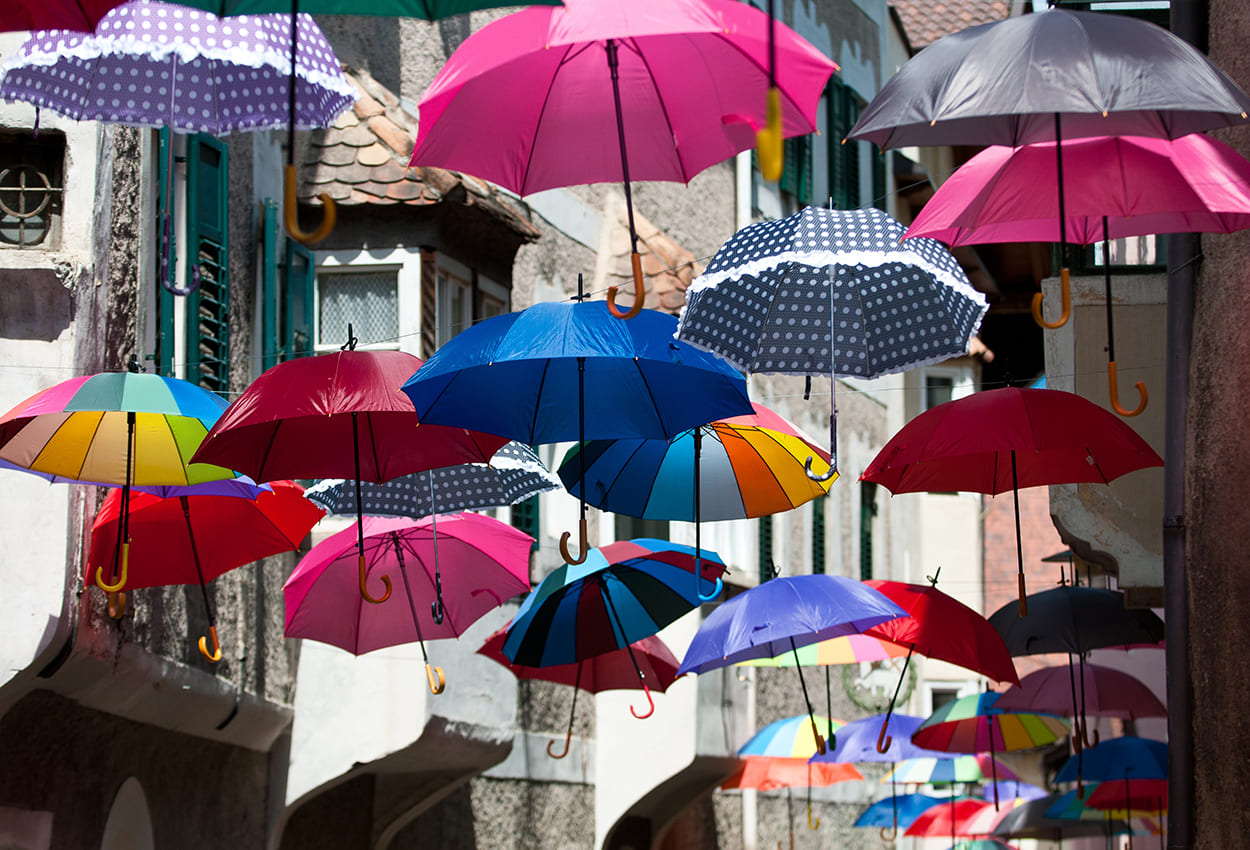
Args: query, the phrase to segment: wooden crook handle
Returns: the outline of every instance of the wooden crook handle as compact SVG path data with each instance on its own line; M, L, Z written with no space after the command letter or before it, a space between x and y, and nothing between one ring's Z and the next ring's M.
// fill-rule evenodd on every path
M114 619L120 619L124 616L127 607L126 594L121 592L109 592L108 597L107 610L110 617Z
M1119 404L1118 377L1117 365L1115 361L1108 361L1109 392L1111 405L1115 412L1124 417L1133 417L1139 415L1146 409L1148 402L1148 391L1146 385L1139 381L1135 385L1139 395L1139 402L1137 408L1130 410L1123 407Z
M567 564L574 565L584 563L588 555L587 522L586 518L580 518L579 523L579 535L580 555L575 558L568 550L568 541L571 536L571 532L564 532L561 536L559 543L560 553Z
M427 676L427 680L432 694L437 695L442 693L445 689L446 681L443 669L426 662L425 667Z
M296 184L296 170L294 165L286 165L284 172L284 221L286 229L292 238L305 245L316 243L324 239L335 227L337 215L336 205L328 194L322 193L318 196L324 206L323 221L314 231L305 231L299 228L297 213Z
M1022 572L1018 576L1018 596L1019 616L1026 619L1028 615L1028 604L1027 600L1025 578Z
M362 598L366 601L373 604L380 604L386 601L391 597L392 591L392 584L388 576L384 575L381 577L385 590L383 595L379 598L372 597L369 593L366 584L366 557L361 553L358 557L359 583L359 588Z
M549 741L546 748L549 757L555 759L562 759L567 756L569 752L572 732L571 724L566 736L565 743L563 752L556 754L553 750L554 741Z
M215 663L221 660L222 655L216 627L214 624L209 631L213 649L210 651L207 646L206 638L203 636L199 637L198 646L199 650L204 657L211 662Z
M1061 316L1054 322L1050 322L1045 319L1042 313L1043 297L1041 293L1034 294L1032 302L1032 314L1036 323L1044 329L1057 329L1066 324L1070 317L1071 307L1070 274L1069 269L1063 268L1060 273L1061 295Z
M892 736L887 735L888 719L887 722L883 722L879 734L876 745L877 752L884 755L889 749L892 744Z
M635 251L631 253L631 261L634 284L634 302L628 311L621 311L616 305L616 298L618 291L618 287L610 286L607 292L607 304L609 312L616 318L626 320L634 317L641 311L645 298L645 292L640 254Z

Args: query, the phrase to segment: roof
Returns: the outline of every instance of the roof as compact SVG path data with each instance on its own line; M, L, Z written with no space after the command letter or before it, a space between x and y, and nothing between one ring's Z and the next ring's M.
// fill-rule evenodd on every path
M397 96L363 70L344 69L347 77L359 94L352 108L340 114L331 127L311 132L298 190L299 202L313 203L319 194L326 193L339 205L400 205L419 206L437 204L448 200L482 209L526 239L535 240L541 235L523 212L521 206L499 188L472 176L433 167L408 167L417 131L417 118L402 106Z
M1010 13L1010 3L1006 0L890 0L890 4L897 12L903 23L907 40L916 51L944 36L966 28L1007 18Z
M685 303L685 293L691 282L702 270L693 253L678 243L635 210L635 223L646 291L644 307L677 315ZM624 197L617 194L608 205L605 225L610 228L609 250L602 285L619 287L616 303L619 309L628 309L633 302L633 285L627 212Z

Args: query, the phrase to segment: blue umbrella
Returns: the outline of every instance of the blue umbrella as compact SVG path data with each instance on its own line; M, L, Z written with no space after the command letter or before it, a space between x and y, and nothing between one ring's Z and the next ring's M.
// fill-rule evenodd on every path
M886 828L896 826L906 829L925 811L936 805L947 803L947 800L919 793L896 795L879 800L867 807L853 823L854 827L877 827ZM875 751L875 738L872 746Z
M797 647L836 637L858 633L884 622L907 616L907 612L878 591L861 582L839 576L813 574L776 578L736 596L713 611L701 625L685 655L678 675L690 672L701 673L751 659L771 658L788 651L795 651L796 665L819 753L825 752L824 740L817 731L813 711L797 656Z
M1096 781L1124 779L1127 773L1132 779L1167 779L1167 743L1131 736L1124 736L1100 742L1097 746L1083 750L1083 765L1078 767L1078 757L1069 758L1056 775L1054 782L1070 782L1078 780L1078 775Z
M696 583L690 580L696 564L693 548L661 540L641 538L589 550L583 564L565 564L551 573L526 597L508 629L502 652L514 664L536 667L571 664L625 647L653 634L699 605L699 592L710 589L725 566L716 553L704 550L700 559L708 574ZM652 697L635 660L635 666L649 703Z
M462 332L432 356L402 388L411 399L423 424L477 423L482 430L532 445L575 440L629 438L670 438L681 432L718 419L752 412L743 376L719 358L674 339L676 320L665 314L645 310L627 323L614 319L603 302L545 303L481 322ZM583 495L579 525L582 557L586 554L586 503ZM567 533L560 544L567 563L576 563L567 550Z

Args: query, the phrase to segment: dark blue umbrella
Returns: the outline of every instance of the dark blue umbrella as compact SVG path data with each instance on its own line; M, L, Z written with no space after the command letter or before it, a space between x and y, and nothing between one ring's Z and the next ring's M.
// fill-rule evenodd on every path
M752 412L743 376L719 358L674 339L676 320L665 314L644 310L628 323L614 319L603 302L545 303L481 322L462 332L432 356L403 387L423 423L477 423L484 431L531 445L575 440L629 438L670 438L683 431L718 419ZM585 502L583 497L581 518L582 558L585 554ZM561 546L567 562L575 563L567 553L567 535Z
M1083 750L1082 763L1078 768L1078 759L1074 756L1067 761L1055 776L1055 783L1078 781L1078 774L1092 781L1121 780L1128 776L1133 779L1167 779L1167 743L1133 736L1124 736L1100 742L1097 746Z
M700 673L753 659L774 657L789 651L795 652L797 662L797 647L836 637L858 633L884 622L908 616L907 612L878 591L861 582L839 576L814 574L776 578L743 593L719 606L704 620L686 653L678 675L690 672ZM824 742L817 729L801 666L796 664L819 753L825 752Z

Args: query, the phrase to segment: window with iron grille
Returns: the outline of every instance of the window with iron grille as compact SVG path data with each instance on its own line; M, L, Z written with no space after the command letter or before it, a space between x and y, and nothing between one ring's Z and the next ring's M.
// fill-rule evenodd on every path
M811 553L812 563L811 570L813 574L823 574L827 572L826 551L826 496L821 496L812 500L812 520Z
M394 347L398 345L399 327L398 286L398 268L349 268L343 271L323 271L317 274L318 298L317 347L327 349L338 348L348 341L348 324L363 346L379 345Z
M31 132L13 131L0 131L0 245L18 248L55 248L59 246L63 193L63 173L65 153L65 139L62 134L44 131L37 135Z

